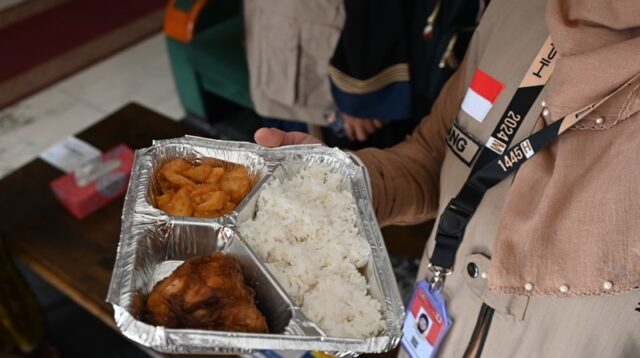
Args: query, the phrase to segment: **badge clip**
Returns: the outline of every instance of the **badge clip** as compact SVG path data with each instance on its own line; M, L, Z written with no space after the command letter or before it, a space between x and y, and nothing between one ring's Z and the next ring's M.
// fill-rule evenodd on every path
M429 279L430 285L430 290L433 292L437 292L441 291L442 287L444 286L445 278L453 272L449 269L440 267L429 263L428 266L429 271L432 273L430 280Z

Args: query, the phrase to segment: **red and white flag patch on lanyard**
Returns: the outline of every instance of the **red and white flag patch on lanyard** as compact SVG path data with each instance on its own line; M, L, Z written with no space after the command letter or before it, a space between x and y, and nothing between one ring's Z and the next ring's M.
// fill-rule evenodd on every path
M477 68L470 85L467 91L461 106L462 110L479 122L483 122L483 121L495 102L504 87L503 84L481 70Z

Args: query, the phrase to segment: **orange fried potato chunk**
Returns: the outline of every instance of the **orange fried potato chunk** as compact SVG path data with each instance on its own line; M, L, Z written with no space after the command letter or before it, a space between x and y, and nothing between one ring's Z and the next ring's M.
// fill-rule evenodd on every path
M196 204L200 204L207 200L207 194L212 192L219 191L219 184L205 183L197 185L191 193L191 198Z
M179 187L190 186L192 187L196 185L194 182L182 175L174 172L168 172L166 173L165 174L165 178L175 186Z
M162 167L161 172L167 171L176 172L182 172L187 170L192 167L191 163L183 159L174 159L165 163Z
M165 211L169 214L176 216L189 216L193 215L194 210L194 206L190 199L190 194L191 190L188 186L184 186L175 194L166 206Z
M251 189L251 183L245 167L237 167L224 174L220 182L220 186L221 190L229 194L233 203L238 204L248 194Z
M208 177L212 170L212 166L205 164L193 167L183 172L185 177L186 177L197 183L202 183L206 181Z
M158 190L156 201L158 208L171 215L178 216L213 217L221 216L233 211L237 204L241 202L251 189L252 185L247 169L243 166L237 166L229 170L209 164L193 164L183 159L174 159L166 162L160 169L157 176Z
M158 181L161 191L165 192L169 190L177 190L186 185L193 186L195 185L195 183L181 174L183 172L191 168L192 166L189 162L183 159L174 159L165 163L161 168L158 177Z
M158 207L165 212L167 207L174 195L174 191L167 191L163 194L156 197Z
M221 210L222 213L225 214L230 212L234 210L236 206L235 204L229 201L230 202L227 202Z
M216 167L218 168L213 168L208 177L206 180L207 183L218 183L224 174L225 172L224 168L220 168Z
M225 205L229 200L229 195L222 191L211 192L206 194L205 201L198 205L197 206L197 210L202 211L214 210L218 210L223 209Z

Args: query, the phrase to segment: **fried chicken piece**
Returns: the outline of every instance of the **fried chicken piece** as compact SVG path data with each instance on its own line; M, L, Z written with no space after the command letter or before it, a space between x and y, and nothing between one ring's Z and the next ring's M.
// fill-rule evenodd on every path
M235 204L239 204L249 192L251 189L251 183L246 168L243 166L239 166L229 171L225 172L220 182L220 186L221 190L226 192L231 196L231 201Z
M269 333L265 318L255 305L255 291L245 283L241 267L237 260L221 253L215 253L209 256L201 256L189 258L168 277L157 283L147 298L144 313L145 319L151 324L173 328L190 328L240 332Z

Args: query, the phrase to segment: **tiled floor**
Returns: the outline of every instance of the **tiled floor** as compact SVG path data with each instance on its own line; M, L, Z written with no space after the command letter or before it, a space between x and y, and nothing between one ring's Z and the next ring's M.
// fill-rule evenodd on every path
M175 119L180 119L184 114L179 102L171 74L163 34L157 34L44 90L13 105L0 111L0 179L37 156L39 152L68 135L76 133L103 118L128 102L135 101Z

